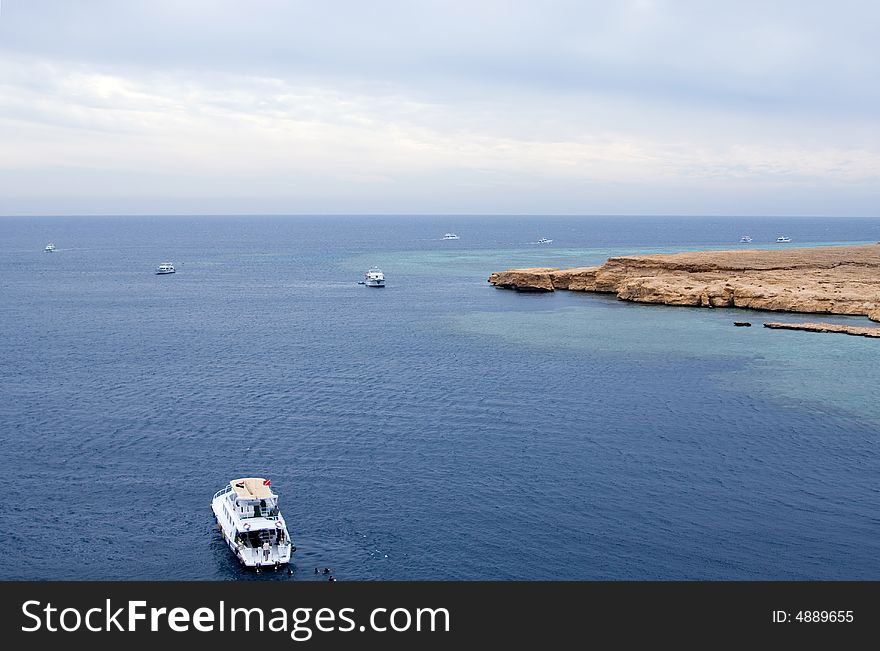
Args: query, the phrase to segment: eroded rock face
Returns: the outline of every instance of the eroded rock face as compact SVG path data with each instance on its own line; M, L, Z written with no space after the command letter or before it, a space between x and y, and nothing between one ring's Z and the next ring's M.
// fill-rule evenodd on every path
M596 274L598 267L583 267L564 270L557 270L551 273L551 279L556 289L565 289L573 291L595 291L594 287Z
M527 268L523 269L513 269L503 272L496 272L490 275L489 282L497 287L525 291L554 291L554 285L551 278L551 273L560 271L554 268Z
M553 268L531 268L515 269L491 274L488 281L497 287L515 289L522 291L552 291L556 289L578 291L594 291L595 277L598 267L583 267L564 270Z
M823 247L777 250L744 250L682 253L678 254L612 257L600 267L587 267L564 270L548 268L518 269L492 274L488 281L500 287L549 291L556 289L615 293L621 300L672 305L713 307L735 307L796 312L865 315L880 322L880 245L842 247Z

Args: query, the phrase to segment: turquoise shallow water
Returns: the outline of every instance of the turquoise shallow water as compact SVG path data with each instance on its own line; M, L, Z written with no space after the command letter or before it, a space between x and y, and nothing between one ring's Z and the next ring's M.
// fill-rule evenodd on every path
M826 410L830 413L845 413L880 425L880 403L875 400L876 386L872 383L878 379L876 341L852 337L805 337L804 333L773 331L760 327L764 321L783 320L794 322L817 321L816 315L785 315L747 310L707 310L662 306L622 305L612 298L592 295L570 295L557 300L561 295L548 296L547 302L563 303L540 311L481 312L452 318L449 328L473 335L482 335L514 345L539 350L569 350L577 356L626 356L648 360L674 357L699 360L709 356L743 365L713 377L718 389L734 388L754 396L779 401L780 405L803 403L805 408ZM873 325L867 318L824 316L820 320L857 325ZM732 320L748 320L758 327L732 329ZM543 295L530 300L543 301Z
M737 248L734 244L714 245L676 246L602 247L565 248L535 244L525 248L521 246L501 249L468 249L429 251L399 251L387 253L382 257L398 271L415 276L432 276L436 274L459 277L472 277L510 268L547 267L569 268L583 266L600 265L612 256L711 250L728 250ZM346 266L353 271L368 266L377 257L375 253L354 256L346 261ZM798 246L838 246L864 244L864 240L832 242L803 243ZM783 249L786 245L769 244L750 244L747 248L762 249Z
M483 217L68 218L0 218L0 472L29 489L0 519L0 530L11 551L0 559L1 578L272 579L241 572L212 529L209 496L232 477L255 474L272 478L297 545L294 580L312 580L314 566L331 566L339 579L615 579L880 578L878 350L875 339L764 330L773 313L634 305L605 296L574 293L520 294L488 286L489 272L515 266L569 266L599 263L612 254L733 247L745 232L767 247L782 233L801 245L880 241L880 220ZM389 287L375 291L356 284L367 266L383 267ZM169 258L179 269L173 277L154 276L154 266ZM29 562L38 530L41 562ZM857 317L822 317L827 320L868 323ZM462 235L458 242L439 239L448 230ZM731 321L744 319L758 327L734 328ZM52 255L40 251L49 240L59 247ZM549 247L533 244L541 236L555 239Z

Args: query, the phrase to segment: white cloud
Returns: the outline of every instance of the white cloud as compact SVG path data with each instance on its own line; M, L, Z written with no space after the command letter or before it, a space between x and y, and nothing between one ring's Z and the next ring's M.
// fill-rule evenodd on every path
M691 34L696 23L709 19L701 3L677 12L664 2L632 2L619 5L560 3L554 15L522 3L503 16L499 4L469 9L473 23L459 24L432 3L424 17L408 11L382 25L382 33L361 33L376 22L355 5L347 6L362 22L331 22L311 9L306 21L330 31L324 48L331 50L346 38L373 49L320 52L333 64L302 61L313 39L294 47L285 43L283 20L241 16L243 33L262 27L266 40L227 68L205 56L220 46L195 27L206 18L191 6L182 14L168 4L100 5L111 17L140 17L143 29L133 32L127 22L109 37L96 28L85 32L123 56L60 50L63 38L46 45L47 31L69 25L77 13L68 7L37 27L18 17L31 31L0 57L0 213L65 210L70 205L123 212L172 211L175 203L217 213L234 198L236 211L253 199L254 211L333 212L537 211L558 212L675 212L675 205L710 213L727 213L732 199L749 211L762 213L772 192L774 210L809 213L819 195L845 212L873 212L880 179L880 134L876 116L861 109L834 109L837 99L799 103L817 92L802 85L816 75L820 89L840 88L838 76L825 74L819 45L820 26L798 19L784 25L785 11L767 9L764 22L749 21L757 9L743 12L714 40L717 29ZM865 52L850 41L829 51L846 79L871 73L877 63L859 60ZM150 63L148 41L164 24L173 27L165 60ZM219 20L205 28L236 43L241 34L222 3ZM877 90L845 87L845 92L870 105ZM450 44L432 34L430 20L463 40ZM261 5L272 16L290 19L290 4ZM279 58L299 57L297 64L268 64L265 57L273 45ZM568 14L588 21L588 26L565 21ZM491 18L499 16L504 30L493 31ZM81 42L82 35L65 33L69 44ZM205 49L196 57L188 36ZM723 20L735 7L719 5Z

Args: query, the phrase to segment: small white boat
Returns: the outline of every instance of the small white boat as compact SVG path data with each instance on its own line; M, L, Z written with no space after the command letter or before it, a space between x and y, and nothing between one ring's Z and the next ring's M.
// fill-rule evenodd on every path
M171 274L175 273L175 268L171 262L164 262L157 267L156 272L157 275Z
M776 239L777 243L787 243L791 242L791 237L781 236Z
M542 244L548 244L553 242L553 240L551 239L546 238L542 237L537 242L537 243Z
M445 240L456 240L460 239L458 235L454 233L445 233L442 239Z
M45 252L52 252L56 250L56 245L55 247L54 243L50 243L45 246L44 251Z
M752 238L751 237L746 235L746 236L741 237L740 242L741 243L750 243L752 242Z
M364 275L364 279L363 284L369 287L385 287L385 278L383 272L377 267L371 267Z
M279 498L271 489L271 481L263 478L243 478L233 480L224 488L214 494L211 505L217 523L229 548L244 566L253 568L270 567L276 568L289 562L295 549L290 540L289 533L278 506Z

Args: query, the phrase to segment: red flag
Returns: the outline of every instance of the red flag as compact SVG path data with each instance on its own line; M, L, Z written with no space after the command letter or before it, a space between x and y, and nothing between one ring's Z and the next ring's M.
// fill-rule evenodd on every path
M266 486L270 486L271 483L269 479L264 479L263 481L263 485Z

